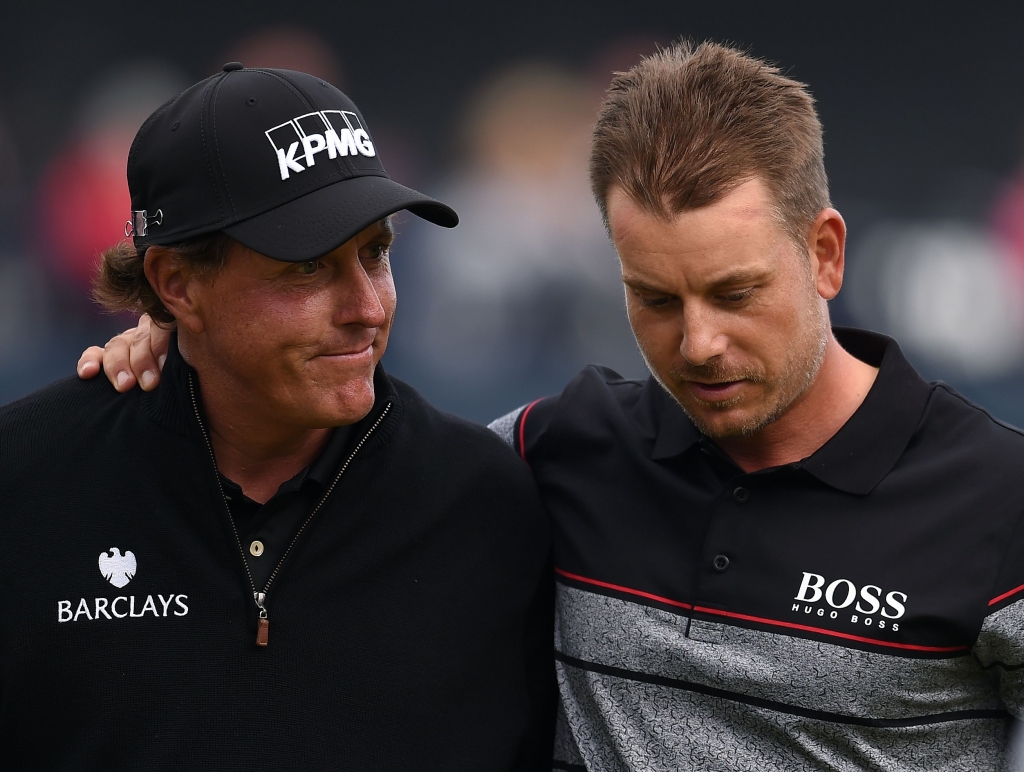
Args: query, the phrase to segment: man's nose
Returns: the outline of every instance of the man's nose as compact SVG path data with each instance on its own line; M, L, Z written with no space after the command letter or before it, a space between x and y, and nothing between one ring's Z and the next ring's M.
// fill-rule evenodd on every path
M387 314L374 283L359 260L353 260L350 269L341 277L336 315L337 321L342 324L359 324L366 327L381 327L386 323Z
M683 358L689 363L696 366L704 365L710 360L725 353L727 345L727 339L716 323L715 315L712 310L697 304L684 309L683 318L683 332L680 349Z

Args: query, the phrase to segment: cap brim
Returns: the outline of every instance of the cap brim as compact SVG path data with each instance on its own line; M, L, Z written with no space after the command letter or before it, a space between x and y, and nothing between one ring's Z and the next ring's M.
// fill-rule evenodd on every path
M364 176L333 183L264 213L224 228L225 233L256 252L281 261L302 262L314 259L329 253L375 222L398 211L406 210L432 223L449 228L458 225L458 217L453 208L384 177Z

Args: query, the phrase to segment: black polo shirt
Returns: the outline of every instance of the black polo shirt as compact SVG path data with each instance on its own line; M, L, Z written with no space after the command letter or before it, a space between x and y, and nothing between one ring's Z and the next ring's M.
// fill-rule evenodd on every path
M345 426L334 429L323 449L314 461L292 478L281 485L273 497L262 505L246 496L239 485L221 474L220 478L223 492L236 528L256 588L263 588L298 532L337 475L349 446L351 427Z
M881 371L861 407L824 447L800 462L747 474L700 432L655 380L629 381L604 368L588 367L556 398L541 400L495 423L530 465L554 524L558 593L556 649L563 708L555 768L678 770L771 768L992 769L1002 761L1010 715L1022 715L1024 659L1024 556L1024 438L942 384L923 382L891 339L862 331L836 330L843 348Z

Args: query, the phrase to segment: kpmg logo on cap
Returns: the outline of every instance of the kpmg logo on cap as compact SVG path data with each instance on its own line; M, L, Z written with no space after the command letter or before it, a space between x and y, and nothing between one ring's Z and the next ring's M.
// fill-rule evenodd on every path
M368 157L375 156L375 149L366 130L355 113L346 111L326 110L305 114L264 132L276 152L282 180L288 180L292 172L300 173L315 165L317 154L326 151L330 160L342 156L361 154Z

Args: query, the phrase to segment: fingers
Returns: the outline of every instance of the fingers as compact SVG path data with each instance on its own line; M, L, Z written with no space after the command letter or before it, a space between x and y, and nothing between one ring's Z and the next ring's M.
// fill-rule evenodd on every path
M156 329L148 315L143 315L140 319L129 347L129 358L130 370L145 392L151 390L157 385L162 364L158 362L152 346L152 332Z
M136 329L132 328L110 339L104 348L102 363L104 372L117 391L122 393L132 388L138 382L131 369L130 358L130 347L136 333Z
M83 352L77 365L77 372L80 378L85 379L90 379L96 376L100 371L104 356L104 349L97 346L91 346Z
M172 329L160 327L153 323L148 315L142 315L137 325L110 339L104 348L94 346L87 349L80 358L77 369L80 377L86 379L96 376L102 368L109 380L118 392L126 392L138 384L146 391L150 391L158 385L162 368L166 359Z

